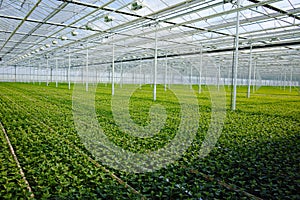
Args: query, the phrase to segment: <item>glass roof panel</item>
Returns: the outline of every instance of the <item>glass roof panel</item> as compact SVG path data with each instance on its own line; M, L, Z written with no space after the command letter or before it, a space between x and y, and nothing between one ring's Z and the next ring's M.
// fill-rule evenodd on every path
M36 0L19 1L15 0L3 0L0 9L0 56L3 60L2 65L6 66L17 63L21 63L29 59L37 60L47 53L59 57L64 55L64 51L70 47L72 53L84 56L85 54L83 46L89 45L92 60L93 58L100 63L111 59L111 43L113 42L117 45L116 58L126 54L134 54L142 57L147 51L153 53L155 34L158 38L158 48L171 52L194 53L195 44L205 44L206 53L217 51L221 54L228 54L227 58L230 60L236 31L236 0L225 4L223 0L188 1L180 0L138 0L141 5L141 9L132 9L133 0L85 0L67 1L43 0L38 5ZM298 49L300 18L300 2L296 0L262 0L265 4L256 3L252 0L241 0L240 17L240 25L239 29L241 46L245 52L249 51L250 40L256 47L256 53L263 55L275 49L280 50L273 53L279 56L292 54L282 51L281 49ZM24 58L25 55L38 49L38 52ZM99 52L103 53L104 57L98 56ZM293 51L292 55L296 55L298 51ZM158 22L157 35L155 26ZM41 51L41 47L47 47Z

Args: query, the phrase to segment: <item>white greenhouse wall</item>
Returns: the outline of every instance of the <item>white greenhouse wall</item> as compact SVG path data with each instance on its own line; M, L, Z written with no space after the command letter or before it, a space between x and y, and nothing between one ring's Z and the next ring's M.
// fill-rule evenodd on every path
M0 70L0 82L5 82L68 82L68 68L58 68L57 71L54 67L51 72L51 68L45 69L41 69L37 67L2 67ZM85 82L87 81L93 83L97 82L100 83L110 83L112 78L111 72L107 71L100 70L96 70L90 69L87 74L84 68L76 68L70 70L70 82ZM124 84L151 84L153 81L153 76L152 72L139 70L138 71L138 67L134 72L133 70L125 72L116 71L114 76L115 78L115 83L118 84L122 82ZM199 76L180 75L175 71L168 70L167 79L167 84L199 84ZM255 80L251 79L251 85L266 86L299 86L299 82L294 80L292 82L289 80L278 80L278 77L274 77L274 80L265 80L259 79ZM201 83L204 85L208 84L211 85L216 85L218 82L218 78L216 77L203 76L201 79ZM227 78L223 76L219 80L219 84L230 85L232 81L230 77L226 76ZM162 71L162 73L158 73L157 80L158 84L165 84L165 75ZM244 78L237 78L237 84L246 86L248 83L248 79ZM196 72L193 74L197 74Z

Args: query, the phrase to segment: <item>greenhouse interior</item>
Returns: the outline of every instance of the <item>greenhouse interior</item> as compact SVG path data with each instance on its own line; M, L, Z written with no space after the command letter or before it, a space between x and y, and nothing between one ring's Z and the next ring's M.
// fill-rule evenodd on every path
M0 124L1 142L0 199L214 199L300 199L300 43L300 1L296 0L0 0Z

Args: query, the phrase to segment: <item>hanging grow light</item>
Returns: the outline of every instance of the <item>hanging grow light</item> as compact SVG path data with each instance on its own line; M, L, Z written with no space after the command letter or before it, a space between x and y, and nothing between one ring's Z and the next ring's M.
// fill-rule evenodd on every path
M72 36L77 36L78 34L78 32L74 31L71 32Z
M113 18L111 16L107 15L105 15L104 18L104 22L107 22L105 23L113 21Z
M89 23L85 25L86 30L93 30L93 25L90 23Z
M62 41L67 40L67 37L65 36L61 36L61 38L60 38Z
M131 10L136 11L142 9L144 7L143 4L137 1L134 1L131 5Z

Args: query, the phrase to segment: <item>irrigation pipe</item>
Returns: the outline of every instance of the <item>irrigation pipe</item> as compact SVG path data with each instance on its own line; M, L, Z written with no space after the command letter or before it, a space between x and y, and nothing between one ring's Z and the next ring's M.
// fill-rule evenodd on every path
M2 123L0 121L0 125L5 136L7 142L9 146L9 148L17 165L17 167L18 167L23 180L24 180L25 183L29 192L31 193L30 197L33 198L34 198L34 194L32 193L32 189L29 183L26 178L25 174L19 162L12 145L7 134L5 129Z
M199 170L191 169L188 171L195 174L198 174L204 177L206 180L211 181L215 181L220 185L232 191L243 194L243 195L255 200L263 200L263 199L258 197L243 190L238 188L236 185L230 184L230 185L222 181L216 179L210 176L198 171ZM183 168L186 168L184 165Z

